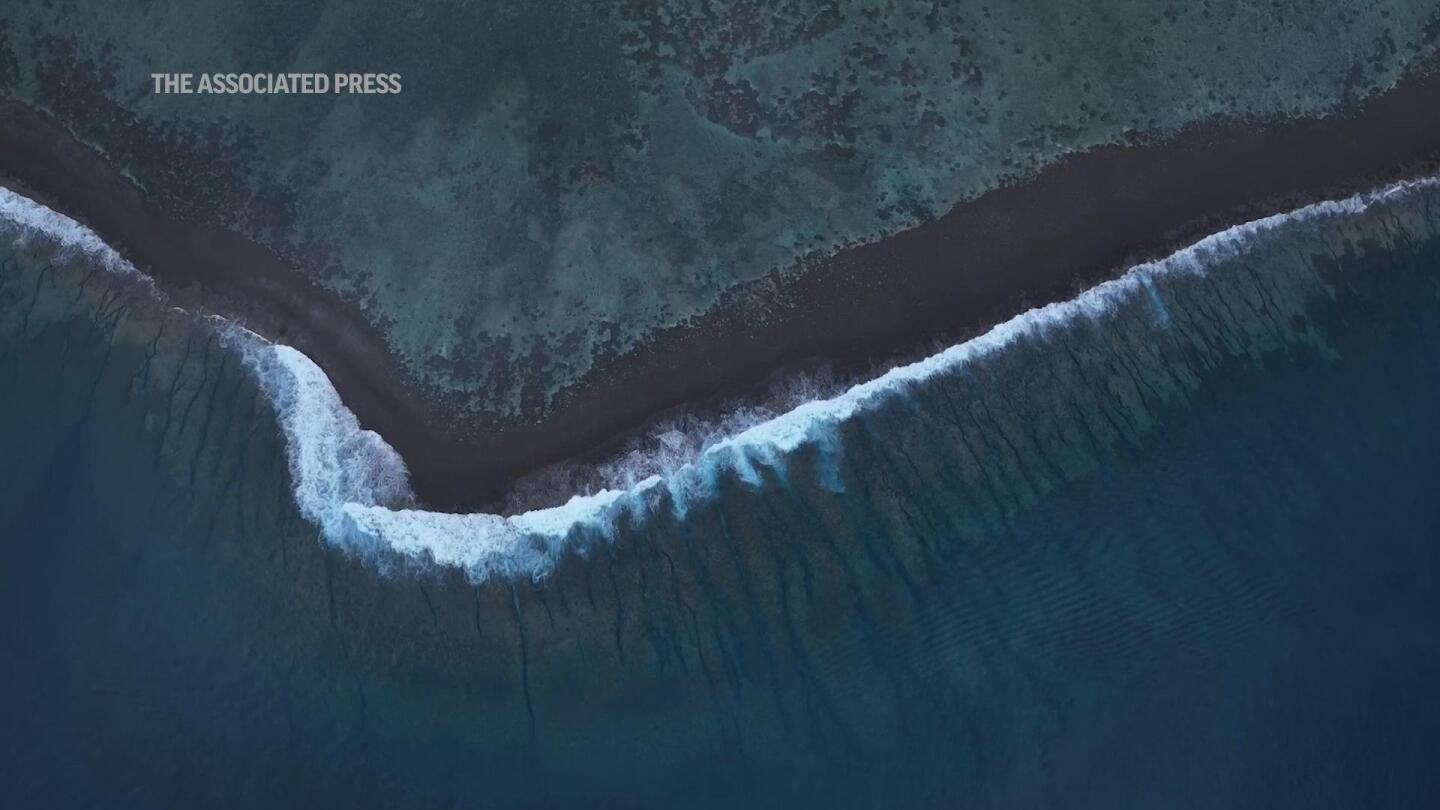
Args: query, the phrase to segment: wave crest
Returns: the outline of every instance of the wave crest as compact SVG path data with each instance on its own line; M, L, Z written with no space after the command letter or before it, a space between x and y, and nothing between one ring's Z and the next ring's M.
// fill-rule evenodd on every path
M68 252L86 257L99 263L107 270L122 275L142 277L141 273L94 232L72 219L13 191L0 186L0 233L9 236L22 246L30 239L42 239Z
M760 466L785 481L789 459L803 447L812 447L818 456L817 483L835 492L845 489L835 460L844 452L838 428L850 420L940 376L951 374L1022 339L1042 339L1053 330L1085 320L1100 322L1123 302L1146 301L1162 326L1171 318L1155 282L1168 274L1201 274L1218 262L1240 254L1271 231L1295 223L1359 214L1374 203L1415 189L1440 187L1440 177L1399 183L1340 201L1328 201L1228 228L1160 260L1143 264L1072 299L1029 310L967 341L826 398L810 400L761 422L739 418L730 424L744 426L725 438L661 437L662 458L622 459L604 476L630 475L624 486L574 495L565 504L511 515L438 513L417 508L403 459L377 433L362 428L321 369L300 351L269 341L233 323L215 319L227 345L240 354L273 405L285 438L294 499L302 515L318 527L326 541L351 553L377 561L395 558L459 569L475 582L497 577L544 577L564 554L611 540L620 521L642 522L656 510L667 508L680 518L694 505L717 496L719 478L726 474L751 487L761 485ZM117 273L138 272L92 232L69 218L0 188L0 227L21 239L41 236L91 257ZM660 470L634 482L634 470Z

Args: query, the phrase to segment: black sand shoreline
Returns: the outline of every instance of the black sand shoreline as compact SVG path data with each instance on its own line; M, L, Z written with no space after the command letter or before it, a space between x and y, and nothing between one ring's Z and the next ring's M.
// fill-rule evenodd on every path
M689 324L657 332L637 352L606 359L541 422L465 422L408 376L357 306L307 280L274 253L227 230L190 224L155 209L121 173L47 117L15 102L0 102L0 183L87 224L148 274L182 307L204 307L303 351L323 368L363 425L380 433L407 461L416 493L430 507L462 511L493 502L511 481L569 458L593 456L655 417L681 405L727 398L782 371L823 357L843 373L859 371L974 334L1031 306L1065 299L1137 262L1158 256L1236 223L1421 173L1440 163L1440 77L1428 72L1336 116L1265 124L1228 121L1196 126L1159 144L1100 148L1067 157L1027 180L961 204L941 219L875 243L847 249L800 272L733 290L720 306ZM757 290L792 304L754 317Z

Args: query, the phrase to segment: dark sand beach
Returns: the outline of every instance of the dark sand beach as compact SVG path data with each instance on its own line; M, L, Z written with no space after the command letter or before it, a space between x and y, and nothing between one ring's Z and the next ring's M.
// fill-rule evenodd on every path
M1221 121L1193 127L1164 142L1101 148L1067 157L1037 175L960 205L936 221L875 243L844 250L820 263L730 291L723 304L694 322L653 335L640 350L605 359L580 385L566 390L544 421L460 416L453 403L431 394L408 376L358 306L302 277L282 257L228 230L191 224L152 205L122 174L44 115L16 103L0 104L0 182L87 224L157 281L179 306L218 313L305 352L323 368L364 425L378 432L407 459L416 493L430 507L459 510L491 502L516 478L564 459L593 454L668 409L732 394L817 357L844 371L856 371L975 333L1028 307L1067 297L1131 264L1237 222L1418 173L1440 161L1440 131L1432 125L1440 105L1440 78L1428 72L1334 117L1278 121ZM754 307L758 296L801 306Z

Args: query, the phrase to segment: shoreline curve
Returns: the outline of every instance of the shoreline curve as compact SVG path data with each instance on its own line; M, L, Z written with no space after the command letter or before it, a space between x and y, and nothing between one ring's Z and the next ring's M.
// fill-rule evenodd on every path
M1031 179L987 193L939 219L880 241L846 249L799 272L773 274L764 281L782 299L800 303L762 321L749 316L754 283L729 291L721 305L689 324L659 331L636 352L606 359L541 422L457 420L452 409L427 393L395 360L382 335L355 304L303 277L275 253L227 230L184 222L154 208L128 179L46 116L16 102L0 102L0 183L90 227L184 307L215 313L304 353L320 367L362 426L377 432L406 460L415 496L430 509L466 512L492 503L518 478L567 459L593 457L674 407L730 395L818 357L851 374L925 353L924 348L973 336L1034 306L1066 300L1125 269L1238 223L1324 199L1339 198L1434 169L1440 159L1440 133L1432 112L1440 108L1440 75L1423 71L1361 104L1327 118L1275 122L1219 121L1193 127L1160 143L1103 147L1065 157Z

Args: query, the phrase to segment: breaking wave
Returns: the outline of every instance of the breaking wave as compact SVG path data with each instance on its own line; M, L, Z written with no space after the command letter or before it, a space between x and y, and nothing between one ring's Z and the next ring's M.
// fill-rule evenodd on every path
M135 267L93 232L76 221L0 186L0 232L22 246L30 239L45 239L66 251L78 254L97 262L106 270L128 276L142 276Z
M1358 214L1376 202L1417 189L1440 187L1440 177L1399 183L1342 200L1322 202L1226 229L1157 261L1142 264L1071 299L1027 311L969 340L828 397L813 399L715 440L698 441L685 437L665 443L667 458L640 460L660 471L620 486L572 496L565 504L507 516L487 513L453 514L418 509L403 460L378 434L362 428L319 367L300 351L272 342L233 323L214 318L224 342L240 355L273 405L285 438L294 499L301 514L319 528L327 543L375 561L396 560L460 569L474 582L496 577L543 578L563 555L612 540L622 520L637 525L662 509L682 518L690 508L716 496L720 476L732 476L752 488L762 485L762 469L784 482L790 461L803 446L819 457L817 485L836 492L845 490L836 465L844 450L838 429L860 414L905 397L915 388L1025 339L1043 339L1054 330L1086 320L1102 325L1123 303L1143 302L1163 327L1170 317L1156 281L1173 274L1201 274L1221 260L1246 253L1279 227ZM46 238L94 258L115 272L136 273L133 267L82 225L19 195L0 189L0 229L21 239Z

